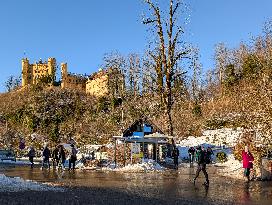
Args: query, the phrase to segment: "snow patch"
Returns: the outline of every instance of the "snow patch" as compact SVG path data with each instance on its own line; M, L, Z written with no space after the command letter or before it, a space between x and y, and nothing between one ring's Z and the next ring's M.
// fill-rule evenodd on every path
M165 170L165 168L161 166L156 162L153 160L147 159L143 159L142 163L133 164L129 164L124 167L116 167L116 169L114 164L110 164L109 166L105 167L102 168L103 171L111 171L128 172L132 173L143 172L148 172L161 171Z
M222 169L219 169L218 172L220 175L227 176L233 178L243 179L243 172L242 163L240 161L236 160L235 159L233 154L229 154L231 155L228 155L228 160L226 162L222 163L217 163L216 165L220 167L222 167Z
M3 174L0 174L0 192L14 192L30 190L33 191L64 191L64 189L59 187L55 187L51 185L39 183L31 180L25 180L19 177L8 177Z
M191 147L195 147L200 145L206 148L211 147L214 153L212 156L212 160L214 163L214 165L219 167L222 169L218 169L218 174L221 175L230 177L238 179L243 179L243 173L242 163L234 158L232 147L234 147L240 139L242 134L244 130L241 128L232 129L234 128L221 128L223 129L209 130L205 130L202 136L198 137L190 136L186 139L182 140L177 144L180 154L180 158L184 159L188 159L188 149ZM223 163L217 162L216 155L219 152L225 152L227 156L227 161Z

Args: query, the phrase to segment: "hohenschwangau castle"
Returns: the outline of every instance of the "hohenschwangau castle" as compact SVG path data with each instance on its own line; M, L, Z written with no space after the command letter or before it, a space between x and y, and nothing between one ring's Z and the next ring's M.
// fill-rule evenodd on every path
M94 96L104 96L110 94L119 95L120 91L124 90L124 79L122 74L116 69L111 68L106 70L101 70L98 72L88 76L88 75L73 74L68 72L68 68L67 63L61 63L61 88L76 89L87 93ZM39 83L41 79L47 77L56 78L56 70L57 72L56 59L54 58L50 58L46 61L39 60L33 64L30 64L28 59L24 58L22 61L22 87L30 85L35 85Z

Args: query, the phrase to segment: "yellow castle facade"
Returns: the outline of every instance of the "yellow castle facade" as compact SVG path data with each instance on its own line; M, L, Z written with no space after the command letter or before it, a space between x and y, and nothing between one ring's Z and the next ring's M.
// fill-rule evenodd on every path
M39 60L36 64L36 61L34 64L30 64L28 59L27 58L23 58L25 59L22 59L22 85L23 87L27 85L34 85L38 83L43 77L50 76L54 78L55 78L56 70L56 59L54 58L48 58L48 61L42 62L42 60Z
M124 88L123 83L124 83L123 76L117 69L98 70L100 71L89 76L85 75L75 74L68 72L68 68L67 63L61 63L61 89L75 89L97 97L99 97L111 94L115 95L119 95ZM48 61L42 62L41 59L38 63L30 64L28 59L22 59L22 87L29 85L34 85L38 83L40 79L46 76L52 76L55 80L56 70L56 58L48 58Z
M85 92L86 90L86 83L88 78L86 75L82 75L69 73L67 67L67 63L61 63L61 78L62 76L61 84L61 88L65 88L76 89Z

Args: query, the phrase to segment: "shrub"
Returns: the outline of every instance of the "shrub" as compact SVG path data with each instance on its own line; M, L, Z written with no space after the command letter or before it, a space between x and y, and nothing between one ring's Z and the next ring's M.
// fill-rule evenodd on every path
M202 115L202 110L200 105L199 104L195 104L195 105L192 110L193 115L196 117L201 117Z
M211 120L207 120L206 123L205 127L208 129L220 129L226 126L227 124L228 123L224 120L220 119L209 119Z
M227 156L225 152L218 152L216 155L217 160L222 163L227 161Z

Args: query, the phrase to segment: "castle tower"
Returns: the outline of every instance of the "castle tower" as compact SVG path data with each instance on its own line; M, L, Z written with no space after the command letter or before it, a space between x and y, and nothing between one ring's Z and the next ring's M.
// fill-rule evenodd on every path
M48 58L48 74L51 75L55 75L56 69L56 59L54 58Z
M61 76L62 80L61 84L61 88L65 88L66 87L67 75L68 75L67 70L67 63L61 63Z
M25 59L22 59L22 86L27 86L25 85L29 84L28 75L29 77L29 71L28 73L29 69L29 61L26 57Z

